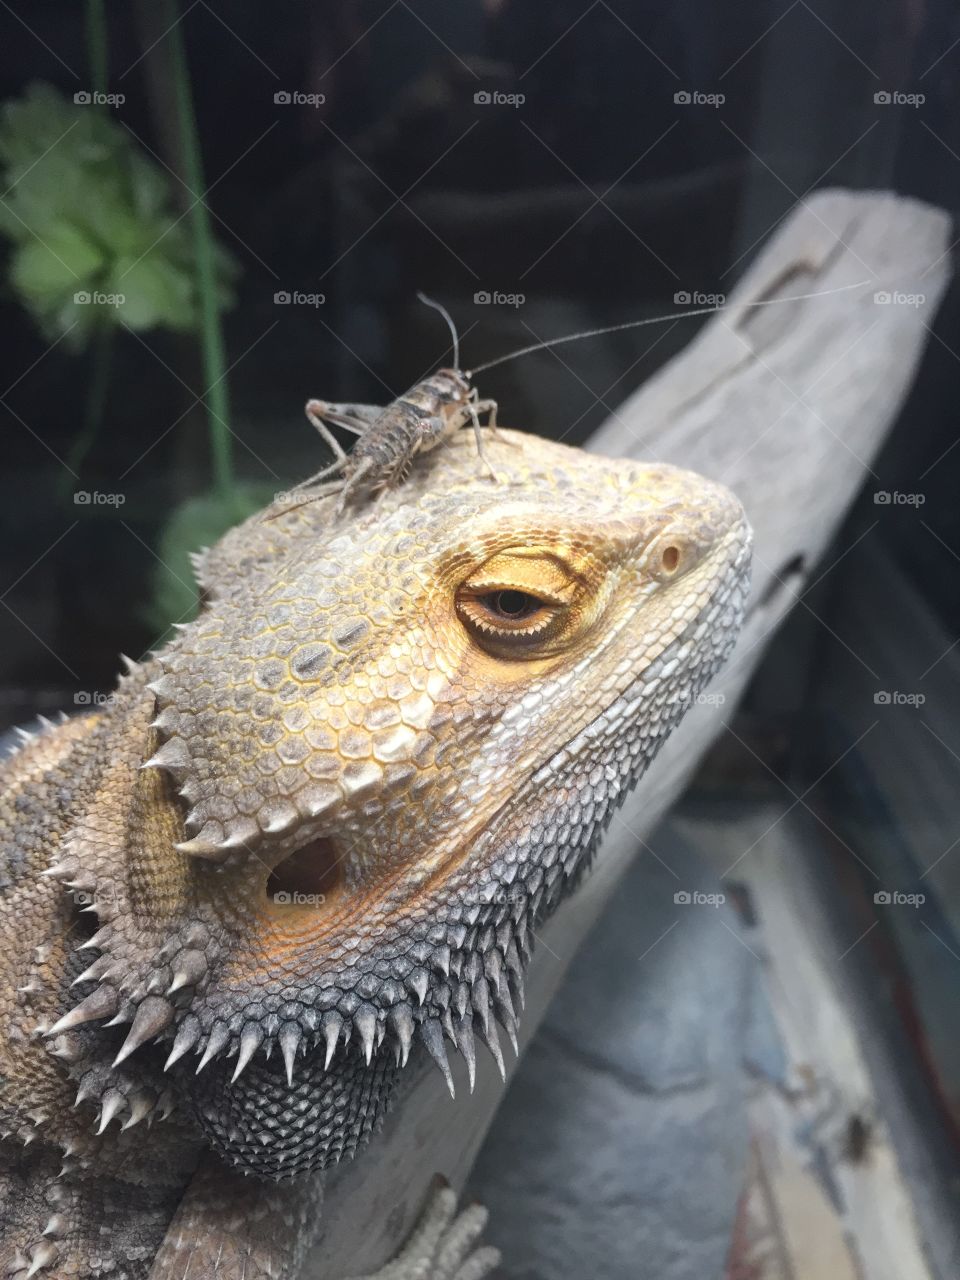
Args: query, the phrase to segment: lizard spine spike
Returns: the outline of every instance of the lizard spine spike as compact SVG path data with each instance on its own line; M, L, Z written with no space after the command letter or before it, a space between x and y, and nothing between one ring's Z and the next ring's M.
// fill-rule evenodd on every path
M459 1050L467 1065L470 1094L474 1091L476 1068L475 1040L473 1031L472 1018L468 1016L459 1019L456 1025L457 1044Z
M195 1047L200 1037L200 1026L195 1018L186 1018L179 1028L169 1055L164 1065L164 1071L168 1070L187 1052Z
M142 770L155 769L162 769L175 774L180 771L189 768L191 762L188 748L182 739L174 737L169 739L161 745L154 755L140 766Z
M417 996L419 1006L423 1006L429 986L429 977L425 970L419 968L412 971L406 980L408 988Z
M56 1022L44 1033L48 1036L53 1036L88 1022L112 1016L117 1011L118 997L116 991L108 985L102 985Z
M98 980L106 974L110 967L110 960L106 957L100 957L71 982L71 988L94 980Z
M431 1056L443 1075L452 1098L455 1098L455 1088L446 1052L443 1034L439 1022L434 1019L427 1019L420 1025L420 1032L421 1038Z
M397 1037L400 1053L400 1067L405 1066L408 1059L414 1032L414 1022L408 1006L402 1005L392 1008L390 1017L392 1025Z
M147 1117L153 1109L153 1102L146 1094L139 1092L128 1097L128 1104L130 1108L130 1114L122 1126L122 1131L133 1127Z
M26 1272L27 1280L39 1271L52 1266L59 1256L59 1251L56 1245L49 1242L43 1242L32 1250L30 1264Z
M125 1041L113 1062L115 1068L146 1041L154 1039L164 1031L173 1021L174 1009L167 1001L157 996L148 996L140 1003Z
M236 1065L231 1079L231 1083L235 1082L241 1075L252 1058L263 1039L262 1033L255 1024L248 1024L244 1029L241 1035Z
M181 952L174 962L175 967L172 980L165 994L169 995L186 986L194 986L205 976L207 969L207 961L202 952L190 949Z
M356 1029L359 1034L366 1064L370 1064L374 1048L374 1037L376 1032L377 1020L375 1011L369 1006L364 1006L354 1016L353 1022Z
M482 1037L487 1045L496 1063L502 1079L505 1081L506 1077L505 1065L495 1023L491 1020L481 1033Z
M209 1063L213 1058L218 1056L229 1040L229 1034L224 1026L217 1024L211 1033L203 1054L197 1066L195 1074L199 1074Z
M125 1098L119 1090L110 1090L104 1095L99 1125L96 1131L98 1136L102 1135L113 1118L121 1111L125 1104Z
M279 1036L279 1042L284 1064L288 1086L292 1087L295 1061L297 1051L300 1045L301 1035L299 1029L292 1023L284 1026L281 1030Z
M322 1022L326 1048L324 1068L328 1070L334 1057L341 1029L343 1025L343 1019L335 1010L324 1015Z
M89 939L75 949L79 952L94 949L105 950L113 938L113 930L111 926L105 926L100 929Z
M78 870L78 865L74 860L66 859L58 861L40 873L41 878L55 878L65 882L67 878L76 875Z

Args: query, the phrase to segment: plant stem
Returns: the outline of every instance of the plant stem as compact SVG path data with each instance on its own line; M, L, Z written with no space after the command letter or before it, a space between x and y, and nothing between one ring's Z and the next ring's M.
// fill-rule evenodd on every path
M75 482L101 427L107 398L112 360L114 328L108 320L97 325L93 337L93 345L83 418L83 425L67 456L69 470L62 473L62 491L65 495Z
M108 32L104 0L87 0L85 14L87 53L92 88L95 92L106 94L108 87Z
M200 312L200 331L205 391L204 401L209 428L214 486L223 496L233 489L232 438L229 426L229 403L225 346L217 296L214 245L209 212L202 194L204 190L203 169L192 92L187 64L177 0L163 0L172 64L174 99L176 104L185 180L194 200L190 210L197 292Z
M108 321L95 326L81 431L75 439L67 456L68 469L61 473L59 488L62 496L66 497L77 478L84 462L101 429L108 390L112 351L112 326ZM86 0L85 24L88 66L91 86L95 92L106 94L108 87L108 32L104 0Z

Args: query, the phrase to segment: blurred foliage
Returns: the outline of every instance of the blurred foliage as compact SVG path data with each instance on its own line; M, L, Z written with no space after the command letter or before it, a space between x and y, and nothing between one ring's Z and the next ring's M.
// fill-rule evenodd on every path
M0 230L15 244L8 274L15 292L48 340L64 336L75 349L84 346L95 328L105 321L140 331L161 325L176 330L196 329L199 316L194 250L186 218L176 212L171 195L171 177L141 151L133 136L98 106L73 104L47 84L33 84L22 99L6 103L0 111L0 160L5 197L0 203ZM237 272L232 259L219 245L215 250L217 302L222 308L231 302L230 284ZM123 296L121 305L95 305L76 300L96 294Z
M227 493L211 492L188 499L178 506L163 529L157 553L159 561L154 572L151 597L144 619L158 632L166 629L170 623L188 621L196 611L198 596L190 554L199 548L211 546L229 529L272 501L275 495L274 485L235 483Z

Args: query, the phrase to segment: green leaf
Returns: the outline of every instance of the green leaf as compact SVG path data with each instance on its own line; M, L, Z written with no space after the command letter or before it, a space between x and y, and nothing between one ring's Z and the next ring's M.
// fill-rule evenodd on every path
M60 299L67 292L71 294L84 288L86 284L101 268L103 261L101 254L77 229L64 224L55 228L53 234L44 240L32 239L21 245L14 255L11 271L11 281L17 289L33 299L55 294Z
M190 329L194 318L192 277L153 250L137 261L126 262L122 258L116 262L109 291L122 294L124 299L121 309L123 322L133 329L142 330L161 325L176 329Z
M7 193L0 203L0 232L17 246L11 261L10 284L43 333L52 338L70 331L71 345L83 344L97 324L125 324L136 330L165 327L181 331L199 327L199 311L192 245L187 222L173 200L182 197L175 179L141 151L134 138L104 110L71 102L49 85L33 84L23 98L6 103L0 111L0 188ZM215 257L217 295L221 307L232 302L230 284L238 272L234 260L218 245ZM123 294L126 300L122 306L73 307L73 295L79 293Z

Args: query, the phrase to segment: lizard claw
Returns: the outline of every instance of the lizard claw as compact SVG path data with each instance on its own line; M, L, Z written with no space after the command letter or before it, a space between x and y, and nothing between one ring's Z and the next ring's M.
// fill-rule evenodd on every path
M434 1181L427 1204L415 1229L396 1257L375 1273L366 1277L354 1277L350 1280L482 1280L500 1263L499 1250L487 1245L476 1246L488 1220L488 1211L476 1202L458 1213L456 1195L445 1178L437 1177Z

